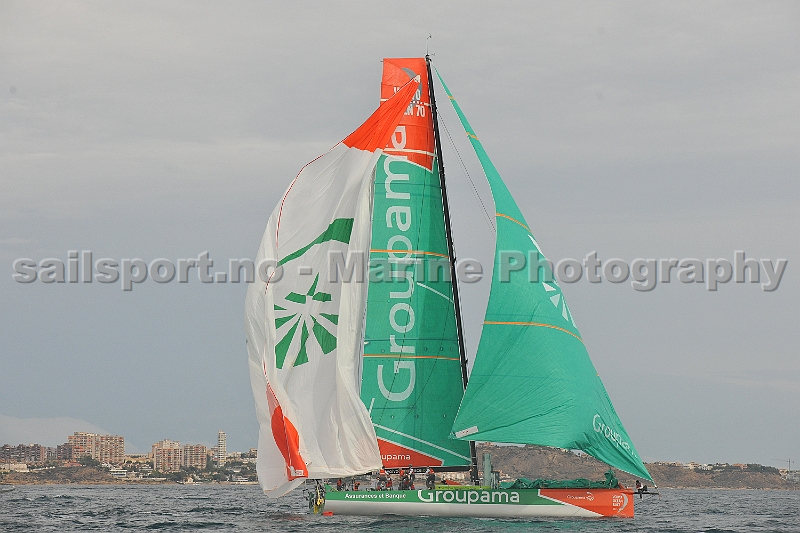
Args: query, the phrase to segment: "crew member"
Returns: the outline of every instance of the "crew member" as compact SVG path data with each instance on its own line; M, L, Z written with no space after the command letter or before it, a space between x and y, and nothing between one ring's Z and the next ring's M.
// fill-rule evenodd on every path
M337 491L342 491L343 489L343 480L340 478L339 478L336 483Z
M470 469L470 476L471 484L476 486L480 484L480 479L478 474L477 467L474 463Z
M432 467L428 467L430 468L427 470L426 485L427 489L430 490L434 490L435 486L435 473Z
M408 468L409 476L409 486L410 490L414 490L415 474L414 469L413 471L413 466L410 464Z

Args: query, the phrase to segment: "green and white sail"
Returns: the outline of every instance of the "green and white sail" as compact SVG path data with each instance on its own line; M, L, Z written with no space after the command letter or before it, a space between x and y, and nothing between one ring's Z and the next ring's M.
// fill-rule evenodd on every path
M624 428L592 363L563 294L520 210L450 91L439 76L489 181L496 208L496 239L495 262L489 300L480 341L466 391L453 426L454 436L459 439L532 444L582 450L613 467L643 478L652 479Z

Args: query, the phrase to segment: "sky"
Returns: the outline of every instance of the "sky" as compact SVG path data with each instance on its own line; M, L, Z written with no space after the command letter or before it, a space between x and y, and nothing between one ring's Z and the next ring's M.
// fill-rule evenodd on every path
M732 258L741 249L748 257L789 260L779 288L768 293L758 284L729 282L710 292L704 284L663 283L647 293L634 290L629 282L561 284L591 357L632 440L645 461L752 462L781 466L800 455L800 333L796 325L799 291L800 167L800 6L791 2L557 2L312 3L308 2L4 2L0 7L0 259L0 442L59 444L74 430L105 431L125 436L128 453L145 451L161 438L214 445L217 430L227 431L229 451L256 447L258 429L249 381L243 327L244 284L144 282L124 292L119 283L16 283L12 263L19 258L68 260L68 250L91 250L96 258L191 258L208 251L217 268L231 258L254 257L270 212L297 171L355 129L378 105L382 58L423 56L427 47L518 203L544 252L552 259L581 258L595 250L600 258ZM479 215L490 199L466 147L458 148L476 190L450 148L445 152L458 256L486 257L493 247L491 227ZM487 283L463 290L468 347L473 353L479 336ZM447 130L463 144L454 114L441 107Z

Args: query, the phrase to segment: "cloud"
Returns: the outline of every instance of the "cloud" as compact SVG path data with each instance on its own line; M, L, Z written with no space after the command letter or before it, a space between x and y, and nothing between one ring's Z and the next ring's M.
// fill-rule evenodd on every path
M67 417L45 418L19 418L0 415L0 443L7 443L12 445L37 443L48 446L54 446L67 442L67 436L72 434L76 431L82 431L100 434L110 434L111 432L84 420Z
M757 379L747 378L727 377L709 376L708 379L723 384L749 388L753 388L789 392L800 392L800 381L791 379Z
M0 239L0 245L22 245L27 244L33 241L30 239L15 237L10 238Z

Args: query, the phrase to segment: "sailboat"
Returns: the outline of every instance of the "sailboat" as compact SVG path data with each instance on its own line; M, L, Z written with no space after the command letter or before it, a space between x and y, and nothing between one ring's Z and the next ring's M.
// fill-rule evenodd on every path
M449 89L436 73L481 164L494 200L495 260L485 318L472 368L468 373L459 291L459 272L453 242L431 62L426 58L384 58L380 106L362 125L325 154L306 165L292 181L270 217L256 259L259 277L249 286L244 310L251 381L260 426L257 468L261 488L268 497L281 497L308 480L343 478L388 469L478 472L475 441L531 444L583 451L613 467L647 480L652 479L618 417L592 363L564 296L527 222ZM633 490L614 484L528 486L517 483L500 485L486 460L483 481L466 486L440 486L407 490L317 490L312 507L319 512L365 515L391 514L496 517L570 516L633 517Z

